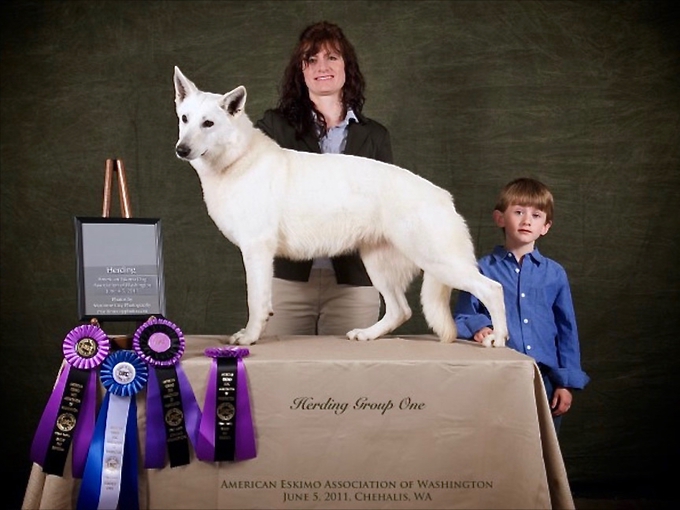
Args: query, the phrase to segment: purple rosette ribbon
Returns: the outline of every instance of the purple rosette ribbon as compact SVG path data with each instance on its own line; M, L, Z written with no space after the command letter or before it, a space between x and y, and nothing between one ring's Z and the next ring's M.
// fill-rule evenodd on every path
M166 452L172 467L189 464L191 459L189 444L196 445L201 416L201 412L190 383L181 365L180 360L185 350L185 339L179 327L167 319L151 317L137 329L133 337L133 349L141 359L149 365L149 379L147 389L147 420L145 446L145 468L164 468L166 461Z
M88 453L87 460L78 498L77 510L103 509L108 510L124 509L139 510L137 422L136 396L146 385L148 378L148 367L132 350L119 350L109 355L102 364L100 371L100 381L107 391L97 418L94 434Z
M92 324L78 326L69 332L63 342L62 349L65 359L52 393L44 410L33 440L30 455L32 461L40 465L45 473L63 476L66 461L69 450L72 444L72 473L75 478L82 478L86 462L88 449L94 432L97 394L97 369L105 359L110 350L110 340L100 327Z
M205 400L196 450L197 457L201 460L210 462L221 461L239 461L256 457L254 427L251 412L246 369L242 358L249 356L249 349L236 347L207 348L203 353L212 359L205 396Z

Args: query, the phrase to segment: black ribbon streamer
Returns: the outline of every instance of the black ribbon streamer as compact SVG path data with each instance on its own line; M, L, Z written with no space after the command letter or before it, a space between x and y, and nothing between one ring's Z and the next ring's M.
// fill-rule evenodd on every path
M236 435L236 401L237 379L237 358L226 357L217 359L217 383L215 425L215 461L233 461L235 457Z
M176 370L174 366L162 367L157 365L154 369L158 382L163 410L167 449L171 467L185 465L190 463L189 437L187 431L183 403Z
M73 432L78 419L91 371L71 367L68 374L63 395L59 407L59 414L52 431L47 452L44 460L43 471L48 474L63 476L64 468L71 443L73 439Z

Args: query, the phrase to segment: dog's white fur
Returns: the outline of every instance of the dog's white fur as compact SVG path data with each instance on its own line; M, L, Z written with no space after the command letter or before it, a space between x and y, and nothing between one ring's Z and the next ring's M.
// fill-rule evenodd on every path
M366 158L347 155L305 153L282 148L254 126L244 111L247 91L242 85L223 95L201 91L175 67L174 78L176 111L179 121L179 137L176 147L176 155L191 164L199 176L208 213L222 233L241 250L246 273L247 299L249 314L247 325L231 337L231 343L247 345L257 341L263 333L267 320L272 313L271 296L274 256L301 260L358 250L373 284L385 300L385 314L377 323L365 329L354 329L346 333L349 339L372 340L391 332L412 316L404 291L418 272L423 271L421 301L426 321L443 342L453 342L458 335L450 307L451 288L465 290L479 298L489 310L494 327L494 335L486 337L485 346L504 346L508 336L502 286L479 272L470 235L464 219L455 210L451 194L403 168Z

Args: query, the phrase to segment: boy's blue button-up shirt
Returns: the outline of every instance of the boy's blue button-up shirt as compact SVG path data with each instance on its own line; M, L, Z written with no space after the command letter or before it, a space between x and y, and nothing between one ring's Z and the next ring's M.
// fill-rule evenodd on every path
M569 283L564 268L556 262L541 255L537 249L524 256L521 267L513 254L501 246L497 246L492 253L479 259L480 273L502 284L504 293L507 320L510 337L507 346L534 358L556 387L583 389L589 380L587 374L581 369L579 341L574 310ZM493 326L488 312L478 299L466 292L461 292L454 313L459 338L471 339L479 329Z

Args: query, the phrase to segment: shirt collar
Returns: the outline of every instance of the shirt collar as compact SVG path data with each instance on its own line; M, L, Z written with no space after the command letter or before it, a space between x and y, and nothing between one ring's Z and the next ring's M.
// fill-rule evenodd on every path
M359 122L359 119L355 113L352 108L348 108L346 115L343 121L336 126L336 128L344 128L352 121ZM313 114L316 121L318 119L318 115L314 111Z
M355 113L354 113L353 109L349 108L348 108L347 112L344 123L345 122L349 123L351 121L358 122L359 120Z
M493 249L492 256L498 261L506 258L510 252L502 245L498 245ZM529 259L537 265L539 265L543 262L545 258L539 251L536 246L533 251L525 255L529 257Z

